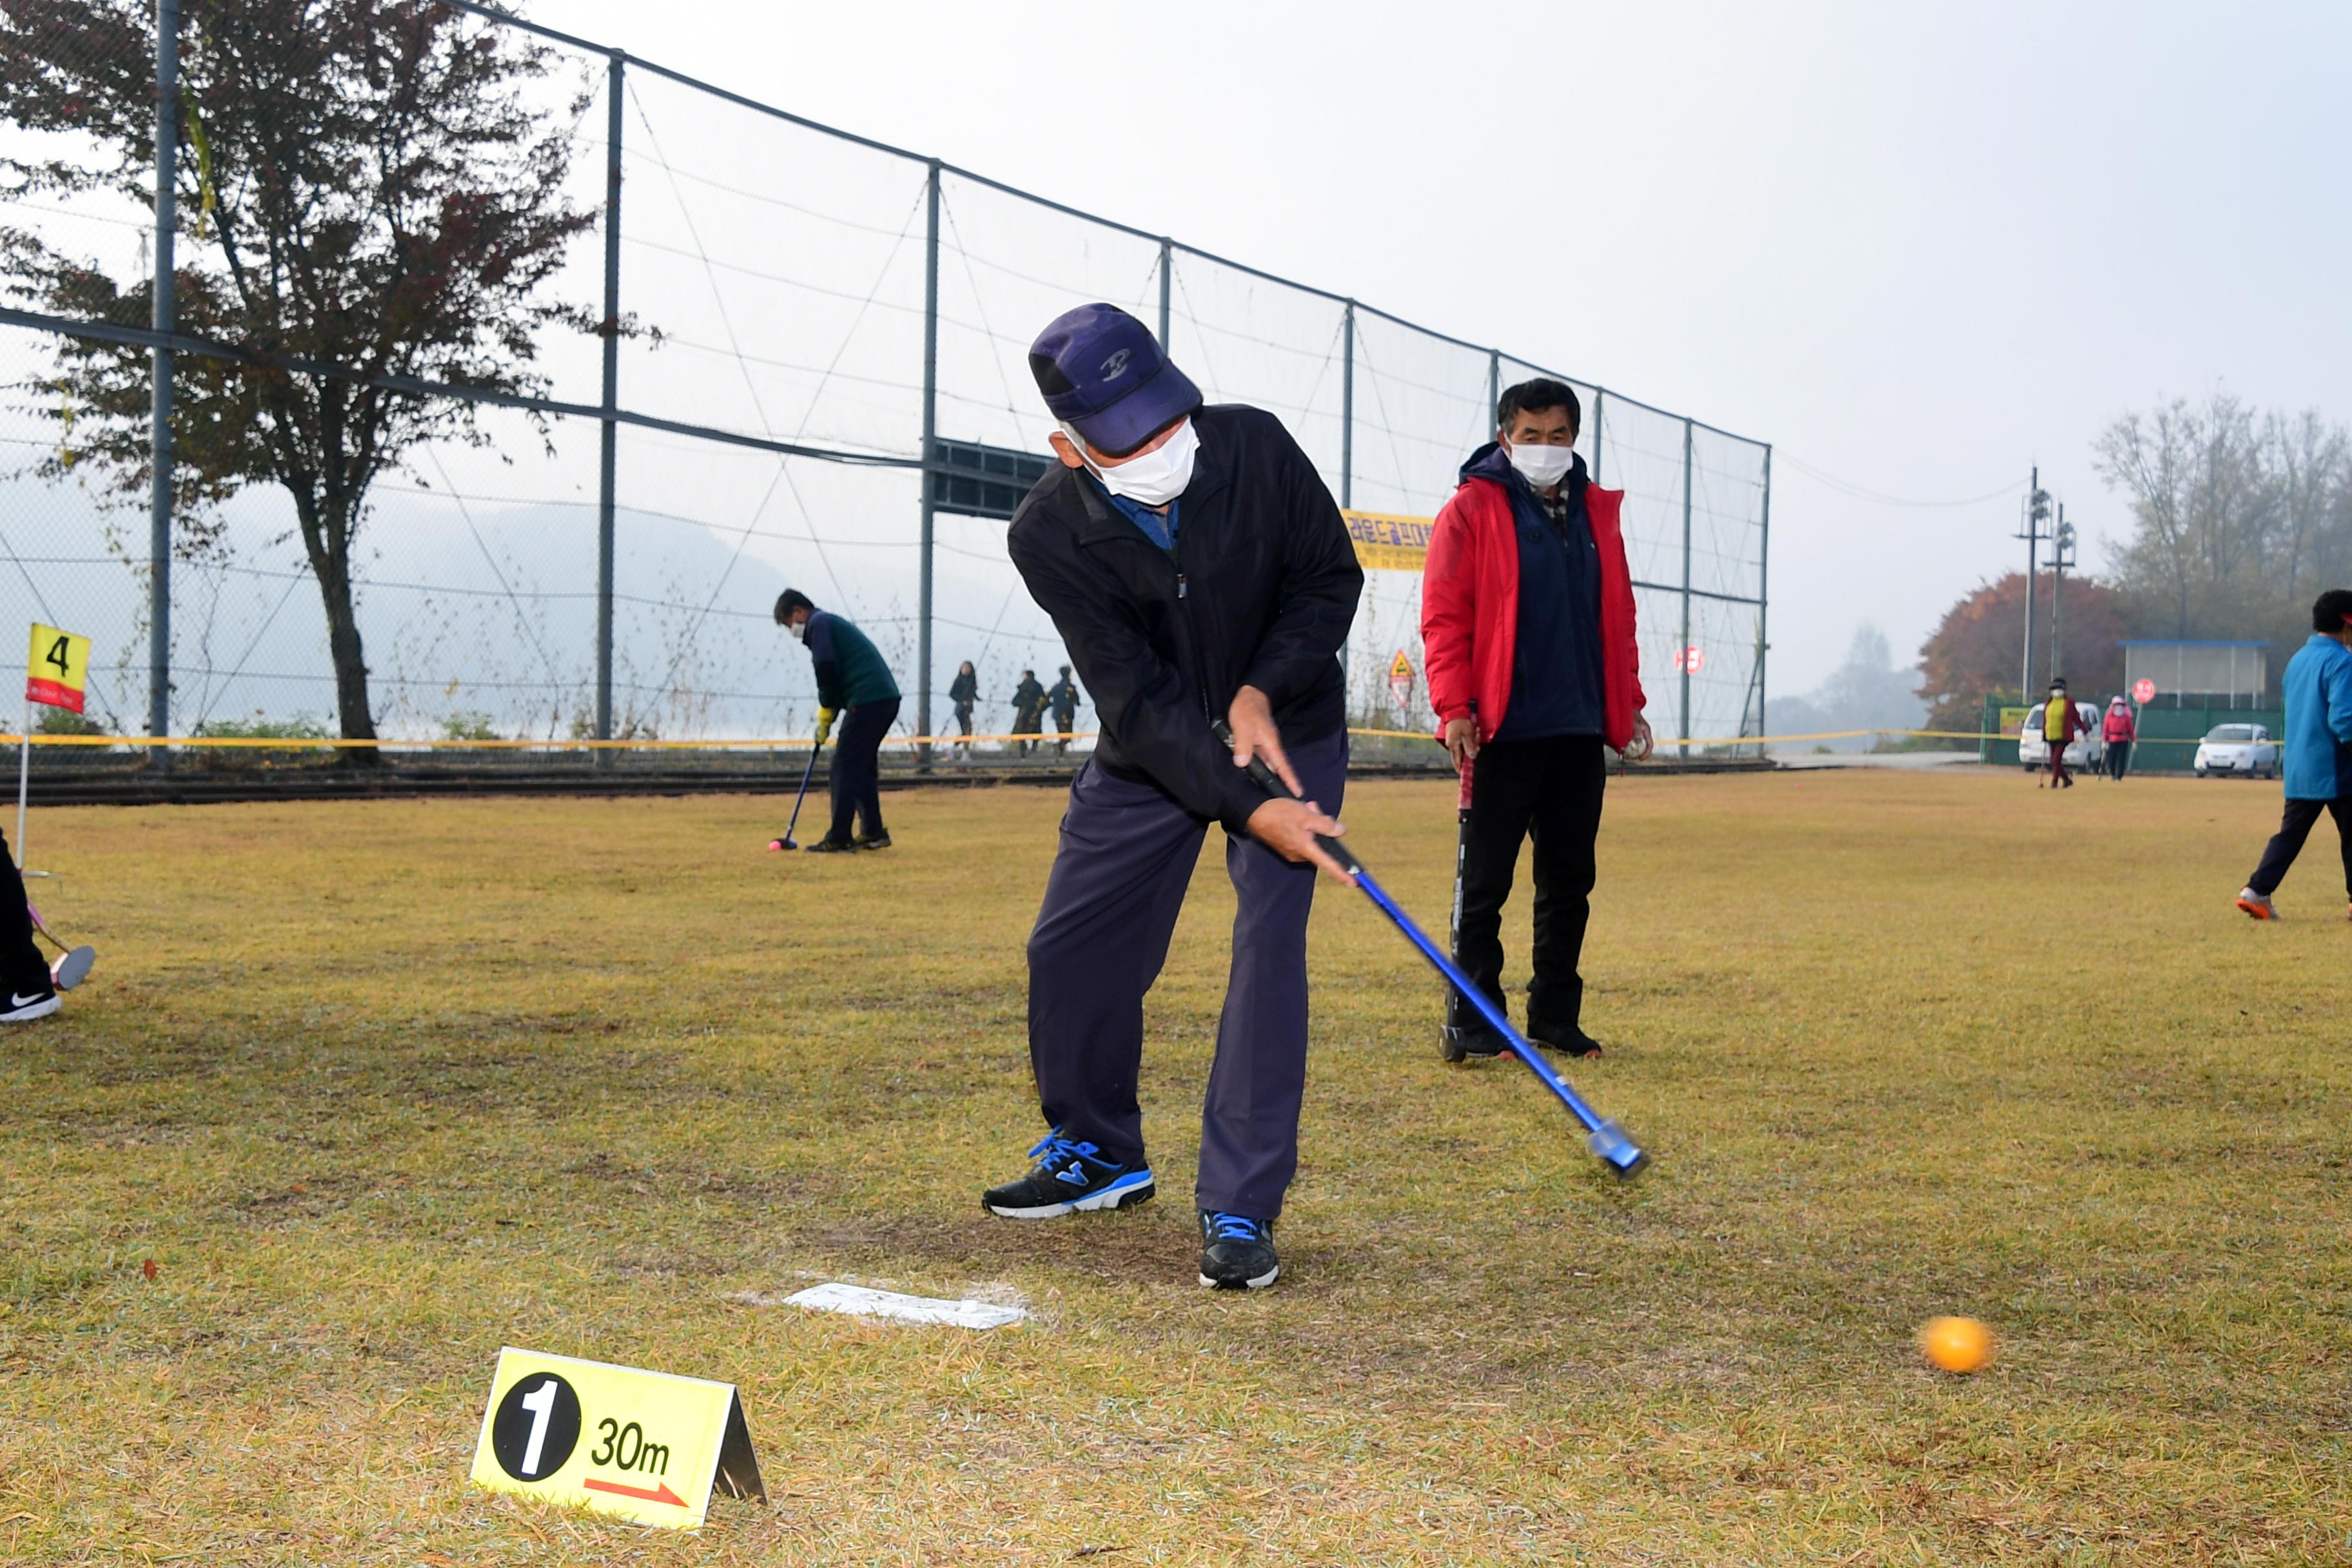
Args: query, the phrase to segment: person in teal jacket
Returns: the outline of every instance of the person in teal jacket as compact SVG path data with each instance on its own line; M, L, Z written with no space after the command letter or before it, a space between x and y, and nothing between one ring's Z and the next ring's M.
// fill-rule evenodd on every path
M2348 917L2352 917L2352 590L2334 589L2321 595L2313 608L2314 634L2288 663L2282 680L2284 706L2284 816L2280 831L2270 839L2259 865L2236 900L2237 907L2257 921L2279 918L2272 898L2323 810L2336 818L2345 868Z
M889 847L890 839L882 821L878 795L878 749L898 714L901 696L886 661L869 639L848 619L817 608L804 594L788 588L776 603L775 619L806 645L814 661L819 702L818 746L823 747L838 714L841 721L840 739L829 774L833 822L825 837L809 847L809 852L826 853ZM853 816L863 825L864 832L853 838Z

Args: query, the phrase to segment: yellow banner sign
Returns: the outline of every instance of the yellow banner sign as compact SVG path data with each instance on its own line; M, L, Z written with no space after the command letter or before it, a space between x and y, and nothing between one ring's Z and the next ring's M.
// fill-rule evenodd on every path
M1418 572L1423 570L1434 520L1429 518L1343 510L1342 515L1360 565L1367 570L1396 570Z
M713 1484L723 1484L732 1497L766 1497L734 1385L508 1347L501 1350L472 1466L471 1480L480 1487L558 1503L580 1505L649 1525L698 1530L704 1521Z
M83 712L90 646L89 640L44 624L32 624L28 652L26 698L30 701L66 709L77 713Z

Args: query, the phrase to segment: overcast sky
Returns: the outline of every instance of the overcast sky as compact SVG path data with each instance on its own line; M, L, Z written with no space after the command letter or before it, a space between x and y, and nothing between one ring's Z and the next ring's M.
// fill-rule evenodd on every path
M2338 5L1623 5L1475 9L1408 4L771 5L746 0L539 0L531 15L790 108L1344 293L1477 342L1491 342L1776 447L1771 570L1774 690L1804 691L1838 663L1859 621L1875 621L1906 659L1949 603L1982 577L2021 563L2016 498L2033 462L2081 526L2091 569L2126 521L2091 471L2090 441L2116 412L2225 385L2258 402L2352 416L2352 204L2344 199L2351 151L2352 6ZM1919 502L1991 498L1957 506L1885 505L1854 490Z

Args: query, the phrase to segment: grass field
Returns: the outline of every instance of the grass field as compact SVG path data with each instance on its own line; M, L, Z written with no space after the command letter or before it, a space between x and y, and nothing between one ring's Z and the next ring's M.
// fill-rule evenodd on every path
M1021 788L888 796L896 850L860 858L767 856L774 801L447 802L43 812L34 861L70 873L44 908L105 953L64 1017L0 1039L0 1562L952 1563L2252 1563L2352 1561L2352 1074L2344 1024L2352 946L2324 826L2266 929L2229 908L2276 814L2275 787L2152 779L2050 796L2007 773L1643 779L1612 786L1589 963L1588 1022L1611 1052L1572 1076L1659 1155L1641 1184L1608 1184L1562 1114L1515 1065L1442 1066L1431 978L1361 899L1327 883L1315 920L1316 1050L1279 1289L1238 1298L1194 1285L1191 1158L1232 910L1215 837L1153 1007L1143 1089L1163 1198L1132 1213L1018 1226L976 1207L1036 1133L1024 1043L1023 941L1047 865L1059 795ZM739 1382L773 1506L719 1500L699 1537L643 1531L474 1493L464 1479L496 1352L505 1342ZM1443 924L1453 835L1450 785L1361 783L1347 811L1356 845L1412 909ZM986 1335L747 1305L828 1277L934 1293L1017 1291L1039 1317ZM1969 1380L1926 1371L1911 1335L1947 1310L1987 1319L2002 1352Z

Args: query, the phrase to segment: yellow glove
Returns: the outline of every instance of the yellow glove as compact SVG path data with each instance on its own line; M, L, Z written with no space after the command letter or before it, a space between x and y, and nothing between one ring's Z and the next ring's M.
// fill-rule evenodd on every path
M818 725L815 742L820 749L829 739L836 715L835 710L821 706L818 710Z

